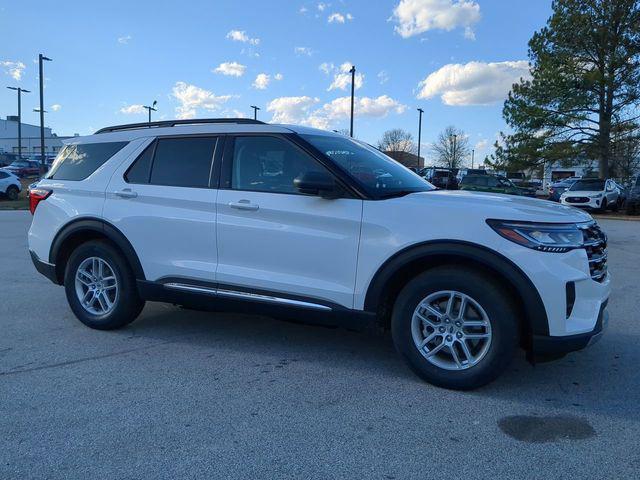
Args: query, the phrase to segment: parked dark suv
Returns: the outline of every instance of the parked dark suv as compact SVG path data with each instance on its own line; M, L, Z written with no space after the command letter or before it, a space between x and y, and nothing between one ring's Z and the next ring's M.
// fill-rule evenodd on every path
M422 174L425 179L438 188L450 190L457 190L459 187L458 181L456 177L456 172L452 169L431 167L423 170Z
M640 215L640 175L636 180L632 187L630 187L628 191L628 195L626 201L626 213L629 215Z
M460 184L460 189L464 190L488 192L524 196L535 196L535 189L518 187L509 180L503 177L488 175L466 175L462 180Z

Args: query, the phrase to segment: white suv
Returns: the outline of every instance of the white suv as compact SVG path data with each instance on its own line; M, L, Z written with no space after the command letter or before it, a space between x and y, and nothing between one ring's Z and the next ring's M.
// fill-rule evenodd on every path
M376 324L390 329L398 352L421 378L440 386L467 390L490 382L504 370L519 345L531 358L556 357L585 347L599 337L608 321L605 309L610 290L605 235L588 214L576 209L534 199L502 195L438 190L419 176L362 142L337 134L303 127L265 124L251 120L230 119L159 122L105 128L90 136L71 139L56 159L49 173L31 192L32 223L28 245L37 270L65 288L70 307L81 322L95 329L112 329L127 325L139 315L146 299L202 308L250 311L314 322Z
M614 181L609 179L605 180L594 178L584 178L578 180L561 195L560 200L561 204L594 210L599 210L603 211L610 209L617 211L620 206L620 195L621 191Z

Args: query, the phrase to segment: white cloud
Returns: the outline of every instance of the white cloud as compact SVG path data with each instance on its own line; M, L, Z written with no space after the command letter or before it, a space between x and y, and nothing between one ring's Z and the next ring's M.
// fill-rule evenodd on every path
M219 73L228 76L234 76L238 77L242 76L245 72L246 66L241 64L237 62L223 62L217 67L212 71L215 73Z
M449 64L432 73L419 83L419 90L417 98L426 99L436 96L440 96L443 103L447 105L486 105L499 102L505 99L513 84L517 82L522 78L529 78L530 74L527 60L488 63L480 62L470 62L466 64Z
M471 0L401 0L394 9L392 18L398 25L394 28L404 39L434 29L450 31L458 27L463 27L470 29L464 32L468 39L472 33L471 26L478 22L481 16L479 4Z
M259 73L256 77L252 85L254 88L262 90L266 89L270 82L270 75L269 75L265 73Z
M349 62L345 62L337 69L331 64L327 65L323 63L319 68L324 71L332 66L333 68L327 71L335 73L334 74L333 80L328 89L328 91L339 89L340 90L345 90L351 86L351 75L350 70L353 65ZM355 88L356 90L362 87L364 80L364 74L356 72L354 79Z
M467 26L464 31L464 37L469 40L475 41L476 39L475 33L471 27Z
M328 75L330 73L335 69L335 65L332 63L325 62L320 65L319 64L319 69L324 73Z
M318 128L329 129L333 123L350 118L350 96L336 98L318 108L314 108L319 102L318 98L306 97L282 97L272 100L267 107L267 111L273 112L272 123L292 123L308 125ZM401 114L406 110L406 106L386 95L375 98L363 97L355 97L354 108L355 113L358 117L381 118L391 113Z
M50 106L50 110L52 110L54 112L60 111L59 110L63 107L59 104L54 104Z
M128 44L132 37L131 35L123 35L125 36L118 37L117 42L121 44Z
M283 74L279 73L277 73L274 75L274 79L278 81L282 80L284 78Z
M23 62L17 61L10 61L0 61L0 66L4 68L6 74L10 76L17 81L21 80L24 71L26 66Z
M143 105L139 104L133 104L121 108L119 111L124 114L140 114L145 112Z
M387 71L383 70L376 75L381 85L385 84L389 79L389 75Z
M315 106L319 101L319 99L307 96L299 96L295 97L280 97L272 100L267 106L267 111L274 113L271 122L278 123L294 123L296 124L305 123L305 119L309 116L311 108Z
M173 87L171 96L175 98L180 103L176 110L176 114L178 118L195 118L198 108L213 111L220 109L223 104L235 96L231 95L225 95L217 96L212 92L196 86L179 81Z
M301 8L300 6L299 13L304 15L305 14L307 13L308 9L304 6L302 6Z
M353 16L349 13L343 14L339 12L336 12L329 15L327 19L328 23L339 23L343 24L347 21L349 21L353 20Z
M312 51L309 47L295 47L294 49L294 53L297 55L302 55L311 56L313 52Z
M317 9L322 12L323 11L329 6L331 5L321 2L317 4Z
M257 45L261 42L259 38L252 38L247 35L245 31L235 30L230 30L226 36L226 38L233 40L231 41L236 41L244 43L248 43L252 45Z

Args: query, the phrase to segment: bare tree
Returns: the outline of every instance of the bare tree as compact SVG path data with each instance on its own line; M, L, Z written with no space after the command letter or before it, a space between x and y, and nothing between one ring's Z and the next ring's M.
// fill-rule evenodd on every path
M471 152L468 139L465 133L453 126L448 126L445 130L441 132L432 147L436 163L441 166L451 168L457 168L461 167L465 159L468 158Z
M377 148L382 151L388 151L412 153L413 154L417 151L417 147L414 141L411 133L401 129L392 129L384 132L382 137L377 144Z

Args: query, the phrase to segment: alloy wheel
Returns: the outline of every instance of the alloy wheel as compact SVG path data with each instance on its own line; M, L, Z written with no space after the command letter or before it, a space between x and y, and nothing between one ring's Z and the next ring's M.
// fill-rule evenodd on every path
M104 315L110 313L116 306L119 296L118 282L114 271L110 264L102 258L96 257L89 257L82 261L76 272L75 279L75 288L77 297L82 307L91 314L96 315Z
M491 323L489 317L479 303L468 295L458 291L447 290L433 293L420 301L413 314L411 324L412 336L415 346L425 359L435 366L447 370L462 370L470 368L477 364L483 359L490 347L492 338Z

